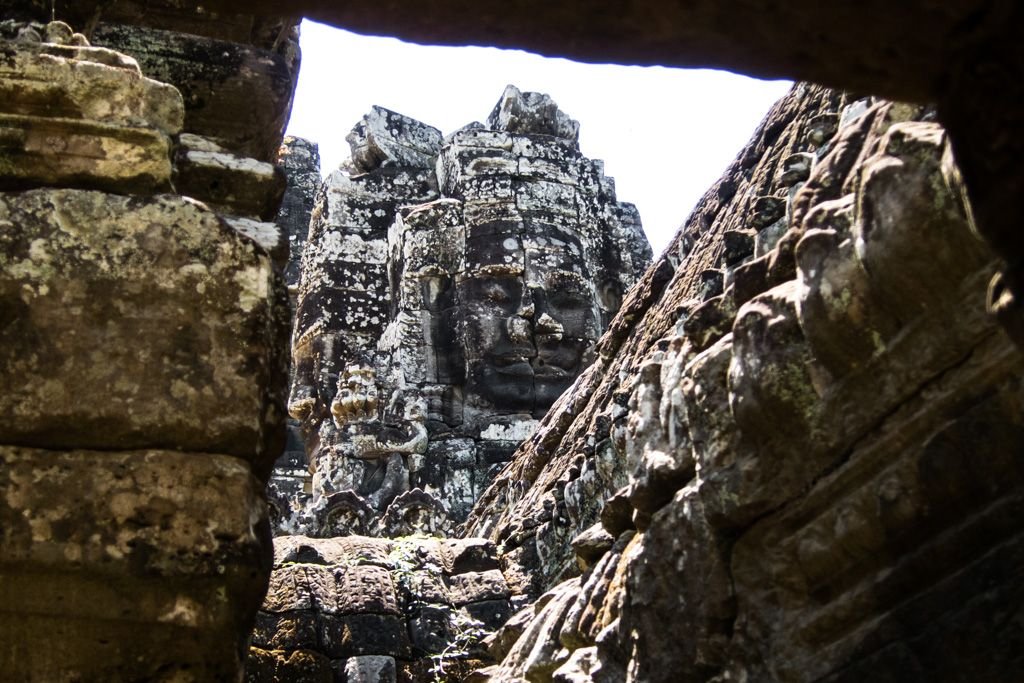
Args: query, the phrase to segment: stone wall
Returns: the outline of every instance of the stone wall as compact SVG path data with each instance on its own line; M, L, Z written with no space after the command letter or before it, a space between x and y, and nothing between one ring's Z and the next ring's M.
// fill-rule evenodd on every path
M284 274L288 290L293 326L298 297L301 259L308 233L312 212L323 182L321 177L318 144L301 138L286 136L279 152L277 162L287 178L287 185L276 221L288 239L289 255ZM277 534L291 528L295 523L292 517L307 505L312 491L310 468L299 422L289 417L287 427L287 439L284 452L277 460L267 489L272 527Z
M1009 680L1021 675L1020 632L1013 623L1021 538L1022 357L985 308L986 287L998 263L974 232L947 138L930 109L846 96L799 84L776 107L727 173L705 196L664 258L651 268L602 342L606 365L580 381L482 498L467 525L467 534L486 534L498 543L506 571L533 576L535 590L551 590L499 634L498 664L481 674L493 680L617 681L746 680L813 681L898 680Z
M270 163L250 157L281 133L267 123L290 98L290 74L268 103L247 101L245 108L268 116L235 129L242 138L221 137L197 112L231 119L228 100L183 100L195 69L216 62L196 46L227 43L168 32L148 36L136 56L89 44L88 37L62 22L34 23L32 2L0 22L0 386L0 593L0 671L9 680L238 680L249 633L270 572L270 538L263 488L283 441L288 311L281 271L284 241L276 224L262 222L276 213L284 178ZM146 49L159 49L163 59L183 66L173 85L149 78L139 66ZM249 62L255 81L291 61ZM86 31L95 36L114 34L115 26L91 20ZM118 35L135 36L136 27L120 25Z
M274 569L268 594L257 619L247 673L249 681L384 681L457 680L482 664L484 637L501 625L524 601L503 578L493 544L479 539L455 540L420 538L387 539L353 536L325 539L291 536L276 539Z

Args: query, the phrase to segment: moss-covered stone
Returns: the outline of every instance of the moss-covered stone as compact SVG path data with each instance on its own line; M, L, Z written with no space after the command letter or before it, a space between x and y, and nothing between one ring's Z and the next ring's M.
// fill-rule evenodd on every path
M260 485L244 462L234 457L158 450L121 452L57 451L5 446L0 447L0 626L0 669L8 680L232 680L240 665L240 652L266 584L270 537Z
M0 442L55 448L81 447L101 449L166 448L226 453L245 457L263 473L280 450L283 437L282 396L287 315L284 286L267 253L200 204L178 197L133 198L79 190L41 190L0 196L0 303L6 323L0 331L0 383L7 388L0 396Z

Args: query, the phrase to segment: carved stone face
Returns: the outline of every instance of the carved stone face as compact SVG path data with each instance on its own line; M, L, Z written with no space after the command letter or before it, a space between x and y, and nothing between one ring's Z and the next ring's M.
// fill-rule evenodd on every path
M538 354L533 362L537 409L545 412L569 386L582 369L588 349L596 342L598 317L592 286L578 273L557 268L543 274L543 288L534 288L535 315L534 324L534 341Z
M512 234L490 236L485 246L468 245L467 262L474 267L457 284L460 337L467 365L466 398L480 397L499 411L543 413L571 383L583 365L585 352L597 340L598 318L595 295L586 275L583 257L578 244L555 238L525 240Z

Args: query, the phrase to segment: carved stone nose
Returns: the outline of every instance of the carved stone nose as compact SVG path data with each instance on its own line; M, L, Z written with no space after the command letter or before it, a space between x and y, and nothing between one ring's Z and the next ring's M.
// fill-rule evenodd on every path
M564 327L556 320L546 313L543 313L536 322L536 331L539 333L545 333L560 334L564 332Z
M535 307L531 299L528 296L521 305L517 313L521 318L532 319L535 314Z
M509 318L507 324L508 335L511 341L516 342L530 342L532 334L528 320L525 318L517 315Z

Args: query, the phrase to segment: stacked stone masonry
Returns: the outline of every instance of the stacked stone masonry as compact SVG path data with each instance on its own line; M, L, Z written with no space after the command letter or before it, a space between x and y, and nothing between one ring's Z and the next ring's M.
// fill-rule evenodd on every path
M301 138L286 136L279 151L277 162L287 178L287 186L275 221L288 239L289 255L285 275L293 324L297 303L301 259L316 198L322 185L319 151L317 144ZM275 533L281 533L281 523L292 515L292 510L303 505L311 492L311 480L305 446L302 437L301 423L290 417L287 424L287 439L284 453L275 462L274 471L268 487L268 502Z
M482 665L484 636L501 626L523 602L503 578L493 544L478 539L448 540L421 537L397 539L351 536L320 540L298 535L276 538L274 570L267 598L257 619L247 676L249 681L457 680ZM380 678L362 678L352 672L372 668Z
M198 11L162 3L164 27L117 22L142 4L117 2L118 11L80 20L78 33L38 3L6 3L0 29L0 398L0 678L15 681L110 680L234 681L242 675L249 631L266 588L271 544L263 487L283 443L288 309L281 268L287 256L280 229L272 223L285 179L263 153L279 144L298 61L251 43L177 33L174 24ZM223 70L216 78L229 82L244 71L249 83L274 82L272 99L245 98L256 119L231 125L238 137L225 136L211 121L235 119L235 102L219 97L182 98L214 77L196 75L214 65ZM209 58L230 48L248 56L243 67ZM177 64L176 71L159 71L154 62Z

